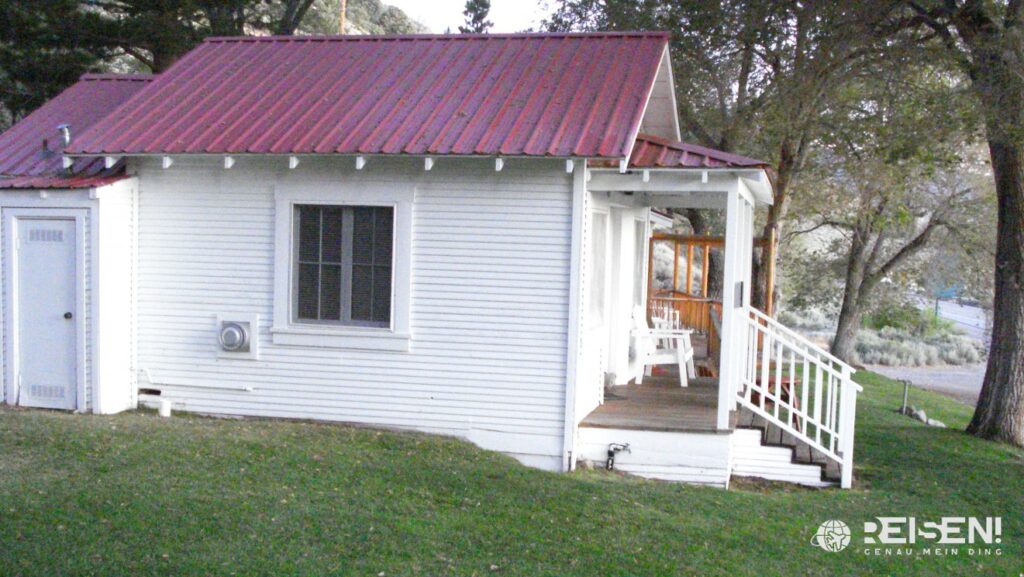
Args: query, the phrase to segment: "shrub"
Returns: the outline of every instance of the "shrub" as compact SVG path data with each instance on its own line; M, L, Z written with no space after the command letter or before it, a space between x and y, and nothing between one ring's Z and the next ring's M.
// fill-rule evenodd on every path
M889 326L878 330L867 328L860 329L855 343L854 362L864 364L873 364L893 366L923 366L975 364L985 360L986 350L983 343L964 335L951 332L924 336L912 334L910 331Z

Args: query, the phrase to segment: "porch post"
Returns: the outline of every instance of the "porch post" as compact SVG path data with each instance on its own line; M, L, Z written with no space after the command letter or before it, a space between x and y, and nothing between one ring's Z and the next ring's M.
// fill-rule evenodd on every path
M576 411L577 395L577 383L580 371L579 360L581 341L581 324L583 301L581 284L583 279L583 252L585 248L584 227L587 216L587 163L585 158L577 164L572 180L571 254L569 278L568 313L569 317L566 362L566 377L562 464L563 470L570 471L574 469L577 457L576 445L578 416Z
M716 425L719 430L729 429L729 413L733 405L731 397L737 372L736 344L740 338L736 330L736 316L740 311L737 307L742 307L742 302L737 302L737 284L740 274L741 207L737 180L727 191L726 214L726 229L724 253L724 278L722 300L722 328L720 352L720 366Z

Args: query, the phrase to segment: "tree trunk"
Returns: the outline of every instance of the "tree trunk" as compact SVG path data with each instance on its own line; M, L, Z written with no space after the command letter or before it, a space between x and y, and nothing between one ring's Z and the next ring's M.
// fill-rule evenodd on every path
M781 222L785 217L789 206L788 188L796 171L797 159L787 146L783 146L774 187L773 203L768 210L766 223L762 231L762 238L775 238L775 245L771 251L767 245L758 255L756 250L752 270L751 305L755 308L764 311L767 303L768 271L777 263L778 257L779 240L781 236ZM773 255L776 262L768 263L769 255ZM778 302L778 298L773 298L774 302Z
M862 311L857 298L849 298L850 292L846 292L838 320L836 334L831 347L832 354L844 361L849 363L854 351L856 337L860 327Z
M997 240L995 264L992 338L986 372L976 409L966 431L980 437L1024 446L1024 81L1020 74L1020 62L1024 54L1018 23L1011 22L1014 29L1000 29L982 12L984 4L972 3L964 7L968 14L955 22L972 53L973 63L970 72L973 88L982 106L998 204ZM1020 12L1020 4L1009 3L1015 14Z
M862 312L862 287L866 274L869 246L867 239L867 232L858 226L853 232L847 263L842 304L838 321L836 334L831 345L831 353L845 362L850 362L853 354L856 337L860 327Z
M1008 442L1024 447L1024 341L1024 250L1024 149L1020 146L993 141L990 131L989 146L998 199L998 218L992 339L985 377L975 412L967 430L980 437Z

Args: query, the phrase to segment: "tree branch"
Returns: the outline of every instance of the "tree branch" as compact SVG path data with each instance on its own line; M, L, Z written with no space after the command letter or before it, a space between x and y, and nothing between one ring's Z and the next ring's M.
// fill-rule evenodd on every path
M945 222L932 217L924 228L910 241L898 251L876 270L865 275L864 283L872 286L888 275L897 267L907 260L926 246L934 232L940 227L945 226Z

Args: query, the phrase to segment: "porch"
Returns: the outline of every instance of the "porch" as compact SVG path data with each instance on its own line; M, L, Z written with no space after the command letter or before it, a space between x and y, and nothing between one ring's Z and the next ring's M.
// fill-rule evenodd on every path
M634 384L619 386L605 393L604 403L594 410L581 421L580 426L596 428L674 432L731 433L737 423L738 415L736 411L731 412L729 429L720 430L717 426L717 410L718 380L712 377L699 377L691 379L688 387L680 387L676 371L671 371L666 374L646 378L642 385Z
M583 183L587 198L584 283L588 296L583 309L579 387L575 394L578 440L574 457L646 477L728 486L731 475L748 475L818 486L836 484L851 487L856 394L860 391L848 366L752 305L752 259L757 248L771 250L773 240L754 238L755 208L771 203L771 183L764 167L751 160L676 143L658 143L646 139L627 164L589 167ZM671 232L651 232L649 212L653 209L720 211L725 223L724 237L684 237ZM668 372L650 374L650 362L682 364L688 356L686 333L693 342L695 373L687 383L670 364ZM670 245L671 278L656 278L656 247ZM770 293L757 301L770 310ZM712 259L718 259L715 276L710 274Z

